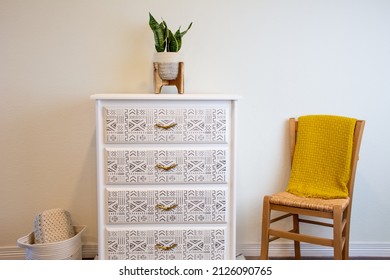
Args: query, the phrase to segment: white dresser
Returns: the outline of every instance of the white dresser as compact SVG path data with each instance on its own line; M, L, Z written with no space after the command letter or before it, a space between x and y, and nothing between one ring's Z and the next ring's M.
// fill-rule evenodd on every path
M97 123L96 131L97 141L98 242L98 259L170 260L181 259L191 260L198 259L235 259L235 195L236 182L235 173L235 125L237 96L217 94L98 94L90 97L96 101Z

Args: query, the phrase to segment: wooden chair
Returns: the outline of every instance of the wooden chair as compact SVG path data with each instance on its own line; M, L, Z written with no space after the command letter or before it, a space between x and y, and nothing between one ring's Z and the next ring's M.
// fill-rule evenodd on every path
M349 238L352 201L354 182L359 152L365 121L357 120L355 128L354 135L350 178L347 186L349 193L349 197L342 199L324 199L300 197L286 192L282 192L272 195L264 197L263 205L262 226L261 249L260 259L268 259L269 251L269 242L282 238L294 240L295 259L301 259L300 242L310 243L320 245L334 247L334 259L349 259ZM319 226L333 227L333 238L327 238L303 234L300 233L300 223L307 223ZM289 121L290 150L291 162L292 162L295 148L298 122L293 117ZM292 229L288 231L271 228L271 224L292 216ZM285 213L281 216L271 219L271 214L272 210ZM332 219L332 223L324 219ZM303 219L300 215L304 216Z

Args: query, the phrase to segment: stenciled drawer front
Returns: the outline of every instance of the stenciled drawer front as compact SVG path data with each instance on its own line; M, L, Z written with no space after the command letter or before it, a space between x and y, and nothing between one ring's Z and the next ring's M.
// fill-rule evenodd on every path
M107 254L107 258L111 260L119 259L142 260L218 260L225 259L225 246L226 248L225 228L193 228L176 228L160 230L146 229L106 229Z
M122 190L108 189L106 193L107 205L107 223L111 224L132 223L219 223L226 222L226 190L197 189L171 190Z
M183 108L160 109L152 108L104 108L103 123L104 121L104 141L107 143L165 143L169 142L178 143L225 143L228 141L227 136L227 112L225 108L218 108L214 109L208 108L199 108L195 109Z
M222 149L214 150L135 150L113 149L106 149L105 165L106 171L106 184L144 184L167 183L226 183L228 178L227 165L228 154L226 150Z

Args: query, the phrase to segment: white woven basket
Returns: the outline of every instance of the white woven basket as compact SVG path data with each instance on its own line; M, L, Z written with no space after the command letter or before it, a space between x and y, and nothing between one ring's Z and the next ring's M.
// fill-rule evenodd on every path
M83 232L86 228L86 226L80 225L78 226L74 226L75 235L71 238L62 241L49 243L33 244L35 243L34 236L34 231L25 236L18 239L17 241L19 248L26 248L26 259L29 260L82 260L82 246L81 237Z
M153 61L158 63L158 73L161 79L164 80L174 80L177 78L179 70L179 62L183 62L183 57L182 53L174 52L156 52L158 53L154 53Z

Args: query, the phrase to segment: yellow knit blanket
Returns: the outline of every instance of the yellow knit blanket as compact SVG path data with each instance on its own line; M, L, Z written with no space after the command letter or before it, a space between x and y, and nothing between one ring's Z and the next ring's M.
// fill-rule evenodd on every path
M324 115L311 115L298 118L297 138L294 155L290 179L288 184L287 191L293 194L306 197L313 197L329 199L334 198L346 198L348 194L347 184L350 177L350 173L354 130L356 122L356 119L344 117Z

